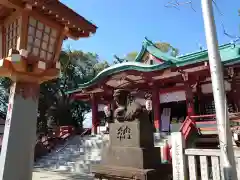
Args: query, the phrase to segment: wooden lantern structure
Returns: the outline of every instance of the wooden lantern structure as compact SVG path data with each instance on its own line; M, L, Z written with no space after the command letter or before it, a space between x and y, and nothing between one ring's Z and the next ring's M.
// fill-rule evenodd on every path
M13 82L10 92L8 110L5 124L4 135L2 143L0 173L0 179L21 179L28 180L32 179L33 148L36 142L36 129L39 89L39 84L58 77L60 69L59 57L62 45L64 39L68 38L78 39L82 37L87 37L96 32L96 26L91 23L57 0L0 0L0 76L9 77ZM17 146L17 142L21 142L21 146Z
M83 37L87 37L96 32L96 26L92 24L57 0L4 0L0 2L0 51L0 76L8 77L15 81L42 82L58 77L60 68L60 64L58 60L62 45L63 40L69 37L75 39Z

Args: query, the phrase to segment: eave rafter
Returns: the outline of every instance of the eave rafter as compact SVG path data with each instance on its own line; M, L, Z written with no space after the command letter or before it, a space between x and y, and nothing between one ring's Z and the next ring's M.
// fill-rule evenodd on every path
M108 92L113 92L114 90L114 88L106 84L102 84L101 83L100 88L107 91Z
M17 10L21 11L25 9L35 11L33 12L38 12L47 16L55 21L59 23L64 27L68 27L69 28L69 32L66 36L74 39L78 39L81 37L88 37L96 32L97 27L93 24L81 16L75 13L73 10L66 6L64 4L57 0L1 0L0 5L13 10ZM3 11L0 9L1 10L0 15L1 15Z
M22 1L16 0L1 0L0 3L0 5L2 5L8 8L18 10L22 10L24 6L24 2L23 4Z
M149 73L145 73L133 71L129 71L127 75L132 75L139 76L142 78L139 80L143 80L146 82L142 83L138 83L139 79L135 81L127 77L117 76L117 78L113 77L109 77L105 79L100 81L96 84L81 91L80 93L87 94L89 94L98 88L103 90L100 92L96 92L97 96L99 96L103 94L107 95L107 96L112 94L113 90L117 88L124 88L130 90L136 89L140 90L144 90L146 91L150 88L152 88L155 84L159 84L156 86L161 89L165 84L167 84L177 82L183 82L189 80L187 79L183 79L183 74L187 75L188 76L184 78L186 78L190 77L190 82L196 82L199 77L203 75L206 70L208 70L208 68L205 63L204 66L206 68L198 68L199 73L196 76L196 71L195 67L191 67L193 68L193 70L189 69L180 69L177 71L173 71L170 69L162 71L151 72L151 76ZM111 86L106 83L110 80L116 80L116 81L120 80L123 79L127 82L118 86L114 87ZM158 75L161 78L155 79L152 78ZM192 84L194 83L189 83Z

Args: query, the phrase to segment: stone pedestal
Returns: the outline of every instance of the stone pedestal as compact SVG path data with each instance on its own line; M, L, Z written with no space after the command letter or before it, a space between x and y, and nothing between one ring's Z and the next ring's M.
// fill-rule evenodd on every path
M92 167L92 171L97 178L120 179L134 179L149 180L162 179L167 180L166 176L171 173L171 165L165 165L161 164L160 153L160 148L158 147L154 148L153 127L147 116L141 116L141 119L137 119L132 121L129 121L109 123L110 135L110 145L103 150L101 165L96 165Z
M34 83L28 83L14 82L10 90L8 110L6 119L5 123L5 127L2 145L0 161L0 180L32 180L32 172L34 157L34 149L36 142L36 125L37 121L38 99L39 85Z

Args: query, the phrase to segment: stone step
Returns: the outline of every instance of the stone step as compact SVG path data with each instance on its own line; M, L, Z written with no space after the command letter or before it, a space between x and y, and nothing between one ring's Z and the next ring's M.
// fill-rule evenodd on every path
M82 174L73 173L75 174L65 172L60 173L56 172L50 172L45 170L45 171L38 170L38 171L33 172L33 176L32 179L35 180L49 179L50 180L67 180L71 179L78 180L94 180L94 178L92 174L88 174L80 173Z
M97 156L93 157L81 157L77 159L70 159L66 160L64 159L62 160L50 159L47 161L40 161L34 164L37 166L50 165L60 164L64 164L68 162L73 162L78 163L83 161L86 162L90 161L91 162L99 161L101 160L101 156Z
M91 137L91 136L83 138L79 136L75 136L75 137L71 139L66 143L65 144L58 147L57 150L43 157L35 163L35 170L40 170L47 169L50 171L63 172L67 172L76 174L77 173L81 173L81 174L85 173L89 174L90 173L90 169L93 164L97 164L100 163L101 157L101 151L102 147L107 145L108 143L108 137L105 136L105 140L102 136Z

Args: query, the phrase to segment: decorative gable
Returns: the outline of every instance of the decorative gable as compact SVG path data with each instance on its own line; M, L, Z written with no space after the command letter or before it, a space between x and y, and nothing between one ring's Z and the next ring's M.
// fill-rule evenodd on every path
M143 63L146 64L152 65L157 64L162 64L165 62L163 60L159 59L151 54L149 53L145 53L145 54L142 60Z

